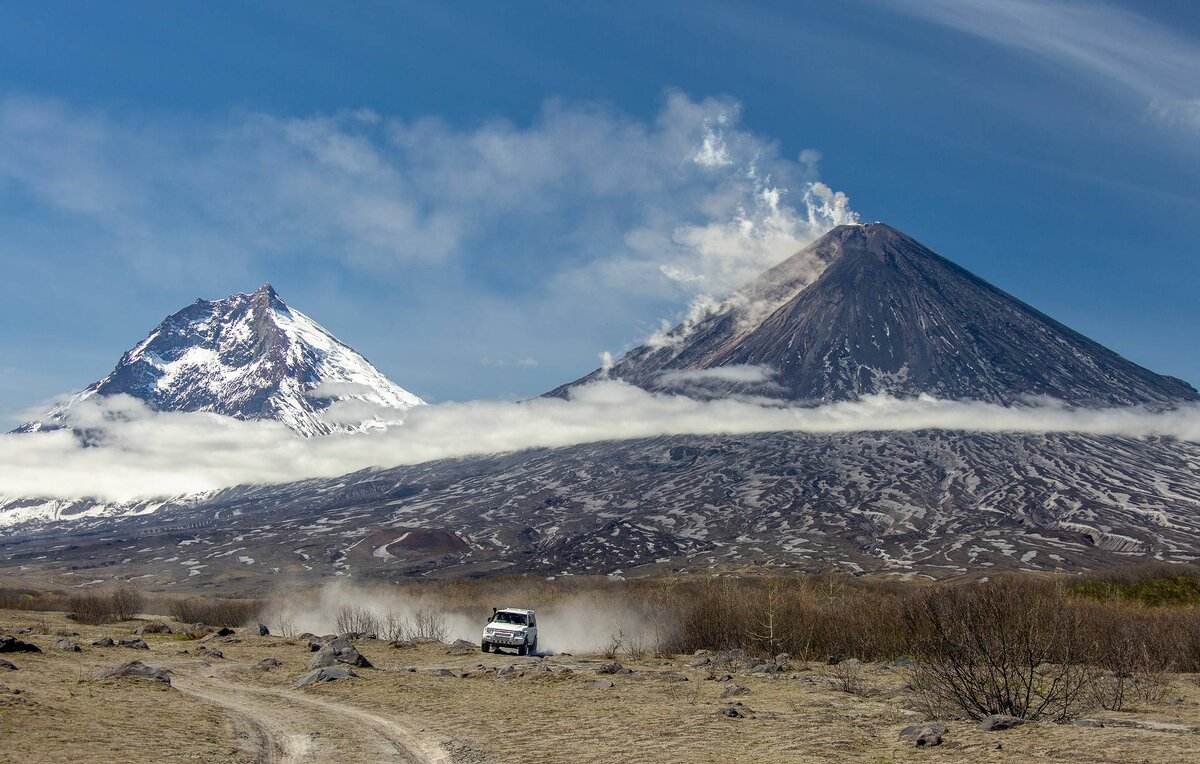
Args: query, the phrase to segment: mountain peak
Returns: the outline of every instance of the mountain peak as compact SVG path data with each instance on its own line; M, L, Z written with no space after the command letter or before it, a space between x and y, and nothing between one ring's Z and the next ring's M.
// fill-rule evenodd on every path
M1078 405L1167 405L1200 399L1200 394L1183 381L1150 372L1061 324L950 261L890 225L840 225L729 298L716 312L682 325L627 354L611 368L611 375L646 388L704 395L751 394L807 402L847 400L878 392L904 397L928 394L943 398L1013 404L1033 396L1048 396ZM602 377L598 371L579 382ZM571 384L553 392L564 394Z
M343 343L309 317L285 305L268 282L251 294L240 293L216 300L200 300L167 317L146 338L124 354L112 372L48 414L43 421L24 425L23 432L55 427L70 407L94 396L128 394L159 411L207 411L243 419L277 420L305 436L378 427L398 412L424 401L393 383L353 349Z

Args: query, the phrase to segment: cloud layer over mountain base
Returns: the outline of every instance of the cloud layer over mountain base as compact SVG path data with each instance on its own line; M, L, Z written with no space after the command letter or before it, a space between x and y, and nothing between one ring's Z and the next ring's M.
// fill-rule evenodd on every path
M1200 442L1200 406L1190 405L1162 413L1139 408L1073 409L1051 400L1013 409L991 404L922 398L905 400L883 396L806 408L745 399L697 400L681 396L652 394L616 380L581 387L571 399L538 399L522 402L480 401L429 406L411 410L403 422L384 431L303 439L278 423L241 421L207 413L157 413L125 395L91 401L72 410L68 430L0 436L0 496L62 498L91 497L112 501L171 496L244 484L266 484L340 475L366 468L399 466L438 459L676 434L711 435L790 431L812 433L934 429L989 432L1080 433L1134 437L1164 436Z

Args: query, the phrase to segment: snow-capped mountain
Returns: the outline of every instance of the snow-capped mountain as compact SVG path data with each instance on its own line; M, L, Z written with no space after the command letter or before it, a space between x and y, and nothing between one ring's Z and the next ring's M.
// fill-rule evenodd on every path
M420 398L395 384L364 358L309 317L287 305L268 283L251 294L239 294L213 301L201 299L170 316L122 357L113 371L43 417L20 428L26 432L60 426L70 409L95 396L130 395L163 412L211 412L246 420L276 420L306 437L382 426L399 412L424 403Z
M555 391L559 395L574 385L608 374L646 388L712 396L739 393L803 401L845 400L879 392L904 397L928 394L942 398L985 401L1010 405L1032 396L1047 396L1082 406L1150 405L1163 406L1200 399L1196 390L1179 379L1155 374L1061 324L937 254L906 235L884 224L841 225L730 298L701 320L683 323L664 336L631 351L611 367ZM822 262L826 266L814 280L811 274Z

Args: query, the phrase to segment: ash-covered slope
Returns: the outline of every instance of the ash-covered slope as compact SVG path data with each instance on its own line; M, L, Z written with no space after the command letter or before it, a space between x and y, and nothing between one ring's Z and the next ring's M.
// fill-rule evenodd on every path
M277 420L305 437L377 426L392 412L423 404L421 399L393 383L360 355L307 316L290 308L268 283L251 294L238 294L216 301L199 300L167 318L141 342L123 355L115 370L36 422L21 427L26 432L59 426L70 408L94 396L130 395L161 411L212 412L246 420Z
M845 400L879 392L904 397L926 394L957 400L979 400L1009 405L1029 396L1047 396L1084 406L1167 405L1200 399L1197 391L1181 380L1153 373L1059 323L885 224L840 226L726 301L719 310L696 323L681 325L659 340L630 351L608 373L644 388L712 395L740 393L803 401ZM828 264L811 285L805 281L814 264ZM560 395L572 386L602 376L603 370L553 392Z

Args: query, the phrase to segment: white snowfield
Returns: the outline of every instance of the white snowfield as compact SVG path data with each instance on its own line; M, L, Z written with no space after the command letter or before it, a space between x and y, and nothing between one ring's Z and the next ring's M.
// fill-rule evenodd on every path
M217 301L200 300L166 319L149 336L124 355L112 373L53 409L40 421L24 426L26 432L53 428L73 406L96 395L129 394L160 410L213 412L243 419L269 419L279 421L303 437L377 429L399 420L402 411L425 403L417 396L395 384L369 362L305 314L286 305L268 284L251 294L239 294Z

